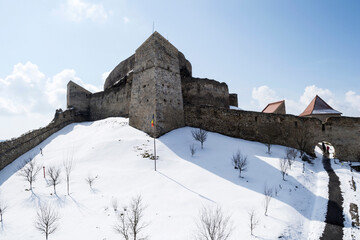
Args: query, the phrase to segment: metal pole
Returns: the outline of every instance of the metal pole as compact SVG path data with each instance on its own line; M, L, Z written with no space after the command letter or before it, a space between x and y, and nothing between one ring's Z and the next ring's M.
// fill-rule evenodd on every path
M156 162L157 157L156 156L156 147L155 134L154 136L154 155L155 163L154 161L155 167L155 171L157 171Z

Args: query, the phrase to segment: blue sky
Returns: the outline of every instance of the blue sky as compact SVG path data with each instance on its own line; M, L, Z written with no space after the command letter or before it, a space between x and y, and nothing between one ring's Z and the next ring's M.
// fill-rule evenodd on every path
M288 113L299 115L317 93L334 108L348 116L360 117L360 1L309 1L270 0L224 1L134 1L112 0L0 0L0 139L15 137L29 130L43 126L51 121L56 108L66 108L66 83L70 80L74 80L93 92L101 89L107 73L113 69L119 62L131 55L152 32L152 26L155 21L155 29L180 50L192 64L194 76L209 78L228 83L230 91L239 94L239 107L246 110L261 111L268 102L285 99Z

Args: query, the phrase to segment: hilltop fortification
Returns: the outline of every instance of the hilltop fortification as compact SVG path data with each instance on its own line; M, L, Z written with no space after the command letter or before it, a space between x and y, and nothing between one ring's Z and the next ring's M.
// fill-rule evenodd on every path
M86 117L90 120L97 120L112 116L129 117L129 124L153 136L158 137L174 129L185 126L184 114L184 105L209 105L222 108L229 108L230 104L237 106L237 94L229 94L227 83L220 83L214 80L196 78L192 77L192 66L182 53L167 40L156 31L136 50L133 55L119 63L107 78L104 84L104 91L92 94L85 89L71 81L68 83L67 109L73 108L78 113ZM154 114L155 128L151 128L151 121Z
M158 137L174 129L185 126L200 127L206 130L248 140L281 145L297 148L302 148L308 153L314 156L314 148L319 142L324 141L330 142L334 147L338 158L342 160L355 161L360 161L360 118L340 117L331 117L322 121L315 118L300 117L284 114L263 113L228 109L231 106L238 106L237 94L229 93L227 84L204 78L196 78L192 76L192 66L182 53L167 40L155 31L131 56L118 64L105 81L103 92L92 93L71 81L67 84L67 111L57 111L54 120L46 127L25 134L18 138L0 143L0 170L8 164L40 143L52 134L70 123L103 119L109 117L129 117L130 125L143 131L152 136ZM154 114L155 126L153 129L150 123Z

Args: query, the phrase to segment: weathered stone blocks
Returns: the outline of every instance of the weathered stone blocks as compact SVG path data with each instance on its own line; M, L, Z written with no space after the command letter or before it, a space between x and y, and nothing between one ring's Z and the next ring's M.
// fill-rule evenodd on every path
M132 86L130 107L129 114L130 119L129 124L153 136L157 137L176 128L185 126L184 122L183 101L182 97L179 58L179 51L158 33L154 32L136 51L135 56L134 76ZM155 128L151 128L151 120L154 114Z

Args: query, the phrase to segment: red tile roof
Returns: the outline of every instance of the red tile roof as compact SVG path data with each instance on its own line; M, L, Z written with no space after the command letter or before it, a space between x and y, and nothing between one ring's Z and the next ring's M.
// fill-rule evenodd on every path
M343 114L335 110L330 106L322 99L321 99L317 94L304 111L304 112L299 115L300 116L308 116L314 114L333 114L339 115Z
M276 111L281 105L281 104L285 102L285 100L280 101L271 103L270 103L261 111L264 113L272 113Z

